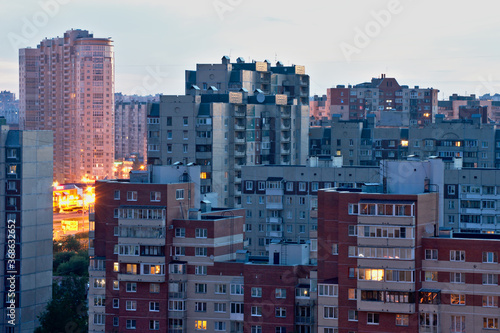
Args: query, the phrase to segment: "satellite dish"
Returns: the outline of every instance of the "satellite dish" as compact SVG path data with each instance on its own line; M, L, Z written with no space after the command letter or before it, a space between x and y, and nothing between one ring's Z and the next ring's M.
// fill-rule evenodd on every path
M260 93L259 92L256 96L257 102L259 103L263 103L265 101L265 97L264 94Z
M430 224L428 224L427 226L426 224L425 230L427 234L432 234L434 230L434 226Z

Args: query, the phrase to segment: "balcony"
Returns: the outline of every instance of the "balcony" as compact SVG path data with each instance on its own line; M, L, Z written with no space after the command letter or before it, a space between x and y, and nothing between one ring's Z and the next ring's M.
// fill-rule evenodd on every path
M244 157L245 155L245 151L243 151L235 150L235 156L240 157Z
M282 218L280 217L270 217L266 218L266 220L267 223L280 224L282 223Z
M357 303L358 311L380 312L399 313L405 313L410 314L415 313L415 303L389 303L372 301L368 301L358 300Z
M295 324L298 325L310 325L314 323L314 319L313 317L301 316L296 316L295 319Z
M133 282L144 282L157 283L161 283L165 282L165 275L154 275L156 274L151 275L131 274L118 274L118 280L120 281Z
M290 109L282 109L281 116L281 118L290 118L291 114L291 113Z
M244 314L235 313L231 313L229 319L232 321L244 321Z
M142 238L122 237L118 237L118 243L121 244L133 244L144 245L161 246L165 246L165 237L157 238Z
M281 125L281 130L289 130L291 125L290 126L290 122L288 121L284 122L282 122Z
M276 203L271 203L267 202L266 205L266 209L277 210L283 210L283 204L282 202Z
M187 333L187 330L183 328L169 328L168 331L168 333Z
M237 130L241 131L245 130L245 126L243 124L239 124L237 122L234 126L234 129Z
M281 138L281 142L290 142L291 136L289 135L282 135Z
M234 139L235 143L245 143L245 138L236 138Z
M187 297L187 293L185 292L169 292L168 294L169 300L170 298L181 299L186 299Z
M158 227L164 227L165 225L165 219L119 219L118 221L118 225L121 226L139 226Z
M282 238L283 236L283 232L281 231L270 231L266 232L266 237L277 238Z
M286 155L290 154L290 149L282 148L280 153L283 155Z
M187 316L187 311L168 311L168 317L171 318L186 318Z

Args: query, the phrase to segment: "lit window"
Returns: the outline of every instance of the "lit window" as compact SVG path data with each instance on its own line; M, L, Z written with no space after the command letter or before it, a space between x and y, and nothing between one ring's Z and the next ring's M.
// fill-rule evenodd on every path
M207 328L207 321L201 320L196 320L195 323L195 329L198 330L206 330Z

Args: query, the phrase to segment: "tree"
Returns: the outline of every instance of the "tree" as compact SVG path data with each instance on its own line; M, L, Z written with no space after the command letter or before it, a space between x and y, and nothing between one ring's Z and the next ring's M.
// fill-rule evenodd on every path
M87 287L87 278L72 276L63 279L60 283L53 283L52 300L48 303L44 312L39 316L40 326L34 330L35 333L64 333L68 332L77 333L83 333L88 331L88 310L86 301Z
M76 237L70 235L65 238L62 243L63 244L63 248L67 251L78 251L81 249L81 245L79 241L79 240L76 239Z
M67 276L73 274L79 276L88 276L88 271L89 261L88 256L83 256L75 254L66 262L62 263L58 266L57 271L55 275L60 276Z

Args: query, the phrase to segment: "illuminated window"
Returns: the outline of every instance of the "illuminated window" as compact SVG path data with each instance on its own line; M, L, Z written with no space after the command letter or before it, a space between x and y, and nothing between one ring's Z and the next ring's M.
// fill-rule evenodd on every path
M360 280L379 281L383 281L384 279L384 270L382 269L359 269L358 275L358 279Z
M200 179L207 179L207 173L205 172L201 172L200 175Z
M119 264L118 262L114 262L113 269L114 272L119 272Z
M396 314L396 326L409 326L409 315L403 314Z
M401 146L406 147L408 146L408 140L402 140L401 142Z
M498 318L485 318L487 317L483 318L483 328L488 329L498 329Z
M195 329L198 330L206 330L207 328L207 321L200 320L196 320L195 323Z
M450 297L450 303L453 305L465 305L465 295L461 294L451 294Z

